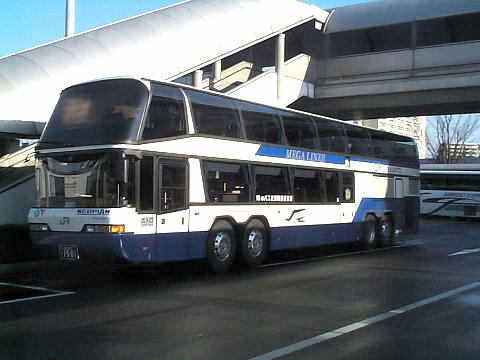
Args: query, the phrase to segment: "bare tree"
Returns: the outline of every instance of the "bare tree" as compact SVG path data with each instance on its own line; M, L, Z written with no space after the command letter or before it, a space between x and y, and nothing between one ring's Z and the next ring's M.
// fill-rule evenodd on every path
M473 140L474 134L480 125L480 121L476 118L470 116L466 117L461 115L443 115L428 119L427 144L427 149L433 159L437 163L457 163L459 159L465 157L465 143Z

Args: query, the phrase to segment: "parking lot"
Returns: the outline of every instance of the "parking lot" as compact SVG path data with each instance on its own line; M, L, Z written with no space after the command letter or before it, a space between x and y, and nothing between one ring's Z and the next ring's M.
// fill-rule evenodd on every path
M324 248L311 251L277 254L264 266L254 271L240 269L224 274L212 274L202 262L143 267L121 267L62 264L0 277L0 359L106 359L262 359L478 359L480 328L480 222L445 219L423 219L420 232L402 239L395 247L365 252L355 252L350 248Z

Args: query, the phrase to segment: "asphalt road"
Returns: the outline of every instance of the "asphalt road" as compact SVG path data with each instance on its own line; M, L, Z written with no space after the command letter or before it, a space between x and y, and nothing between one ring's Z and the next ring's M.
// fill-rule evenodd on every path
M202 262L141 268L77 265L64 265L46 270L0 277L0 359L94 359L319 359L430 359L478 360L480 356L480 222L443 219L435 220L422 220L420 232L407 237L401 246L369 252L352 253L348 248L320 249L306 257L306 253L278 254L265 266L254 271L238 269L226 274L212 274Z

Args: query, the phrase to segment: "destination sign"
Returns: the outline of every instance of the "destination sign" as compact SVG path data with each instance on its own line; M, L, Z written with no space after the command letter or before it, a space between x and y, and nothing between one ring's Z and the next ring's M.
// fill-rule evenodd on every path
M109 215L110 211L110 209L96 208L88 208L86 209L77 209L77 215Z

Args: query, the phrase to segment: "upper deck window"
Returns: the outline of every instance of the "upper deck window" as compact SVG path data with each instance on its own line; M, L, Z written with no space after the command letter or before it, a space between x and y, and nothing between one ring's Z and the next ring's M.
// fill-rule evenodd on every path
M131 79L113 79L94 82L71 87L63 91L47 126L40 140L40 147L45 148L55 145L70 146L118 143L136 141L141 119L148 99L148 90L140 81Z
M283 144L282 126L278 111L263 106L246 103L242 103L241 106L242 116L246 134L246 139L270 143L279 144Z
M184 104L183 98L179 89L174 87L156 84L152 84L152 99L146 116L142 139L144 140L168 137L177 136L186 134L186 128Z
M345 153L345 142L346 140L344 130L341 124L326 119L316 118L315 121L317 127L319 143L320 150L324 151L328 151L341 153Z
M317 137L314 125L312 121L309 117L294 113L282 113L281 115L282 117L286 135L289 145L293 146L302 147L310 149L316 149L316 139Z
M347 127L348 142L350 149L350 154L360 156L368 157L372 155L371 146L371 142L369 134L367 130L361 128L351 127Z
M190 91L186 91L191 102L196 131L199 133L227 137L238 138L242 137L240 121L238 110L233 100L213 95Z

